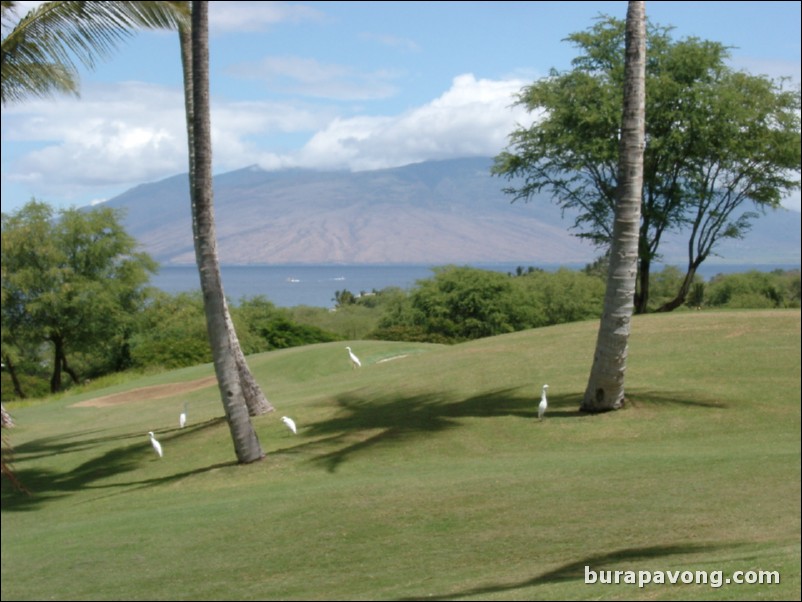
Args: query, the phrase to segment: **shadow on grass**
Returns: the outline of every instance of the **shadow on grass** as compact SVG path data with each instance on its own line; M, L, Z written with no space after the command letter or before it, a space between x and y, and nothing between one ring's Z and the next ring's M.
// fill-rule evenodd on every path
M351 457L380 444L400 442L458 427L461 419L513 416L537 422L537 408L540 397L524 396L520 389L512 388L490 392L465 399L454 399L446 393L437 393L406 396L377 396L355 392L342 395L335 400L341 411L334 418L310 425L304 434L323 438L310 446L340 445L340 449L317 456L313 461L322 464L330 472L335 472L340 465ZM584 416L576 411L574 398L554 396L549 402L548 420Z
M425 595L413 598L403 598L399 600L417 600L425 598L431 600L446 600L474 596L487 596L493 594L504 594L518 589L571 581L585 582L585 566L594 572L612 570L637 571L637 562L678 555L706 553L721 549L739 547L739 543L717 544L690 544L661 545L637 548L627 548L588 557L564 565L553 570L519 582L504 584L493 584L441 595Z
M140 432L85 439L80 437L101 431L93 430L66 434L60 437L51 437L30 441L16 446L13 453L14 471L17 479L29 493L16 490L4 479L2 485L2 506L4 510L18 511L33 510L50 500L68 495L78 490L129 487L133 484L154 484L182 478L194 472L203 472L220 466L206 467L183 474L172 474L166 477L133 483L97 484L101 480L135 470L144 462L153 459L154 453L146 434ZM27 462L49 456L88 450L101 444L120 443L134 440L139 442L116 447L86 461L69 471L61 472L44 468L24 468ZM182 429L171 429L157 432L170 433L170 437L163 440L172 440L208 428L215 427L226 419L217 418Z
M635 390L627 390L627 403L634 407L645 406L650 405L654 406L675 405L714 409L725 409L729 406L723 402L717 400L687 399L687 393L675 393L667 391L654 391L634 389Z

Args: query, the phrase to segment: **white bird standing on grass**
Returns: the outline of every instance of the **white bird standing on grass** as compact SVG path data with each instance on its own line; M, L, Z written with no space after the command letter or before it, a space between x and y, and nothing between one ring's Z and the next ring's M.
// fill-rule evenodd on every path
M179 417L179 422L180 428L184 428L186 426L188 417L187 410L187 404L185 401L183 405L183 410L180 414Z
M161 459L163 456L163 452L162 447L159 441L155 437L154 433L152 431L147 434L149 434L151 443L155 451Z
M348 351L350 360L352 363L352 368L354 368L361 367L361 363L358 357L354 354L349 346L345 347Z
M542 420L545 413L548 407L547 398L547 390L550 386L548 384L544 384L542 390L541 400L539 404L538 411L538 419Z
M294 433L292 434L297 434L297 430L295 422L290 418L285 416L280 419L285 423L285 425Z

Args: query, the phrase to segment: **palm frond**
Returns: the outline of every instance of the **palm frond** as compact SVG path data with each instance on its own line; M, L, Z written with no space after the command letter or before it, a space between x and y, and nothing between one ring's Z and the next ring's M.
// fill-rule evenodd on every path
M132 36L140 28L158 28L177 29L178 25L186 22L187 10L185 3L150 1L135 2L121 1L54 1L45 3L25 14L2 41L2 104L31 95L43 96L57 92L77 92L77 64L81 63L88 68L94 68L98 60L107 57L124 40ZM3 20L15 4L3 2ZM45 79L49 75L59 75L50 83ZM36 69L33 65L50 67Z

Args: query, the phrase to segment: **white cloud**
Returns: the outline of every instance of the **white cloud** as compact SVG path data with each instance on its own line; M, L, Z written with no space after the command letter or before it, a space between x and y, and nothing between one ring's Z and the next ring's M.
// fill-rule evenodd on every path
M70 200L89 195L96 198L100 189L130 186L185 172L187 168L186 132L183 93L179 90L136 82L85 88L81 99L63 98L45 101L33 101L3 110L3 136L12 149L35 149L12 154L15 158L4 166L3 179L10 183L23 182L39 196ZM259 136L298 132L311 132L324 126L333 117L329 111L272 102L212 103L212 121L215 170L235 169L253 163L260 154L256 140Z
M262 31L281 22L296 22L323 19L323 13L307 5L282 2L260 1L214 1L210 2L209 17L209 23L210 31L214 34L233 32L253 32Z
M363 33L358 36L364 40L377 43L387 47L392 48L406 52L415 53L419 52L421 48L415 41L408 38L385 34Z
M520 107L512 107L514 96L526 82L519 80L497 80L477 79L470 73L455 78L450 89L430 103L396 116L363 116L335 119L323 130L314 135L296 156L297 165L362 170L396 166L425 160L464 156L495 155L507 145L507 138L517 123L531 120L525 110Z
M257 163L268 169L288 167L367 169L396 166L429 159L496 154L507 145L507 137L517 123L529 119L521 107L511 108L514 94L526 83L521 80L488 81L469 74L455 77L449 90L431 102L398 115L338 117L334 108L272 102L212 102L212 119L215 171L226 171ZM81 99L62 98L55 101L35 101L3 110L4 139L15 148L37 147L16 157L3 171L6 182L25 182L37 197L67 199L104 196L111 186L121 189L187 171L187 157L183 96L180 90L130 81L123 84L87 87ZM277 145L274 138L289 134L311 136L303 147L294 151Z
M271 90L298 95L340 100L367 100L387 98L395 94L398 90L391 82L398 76L389 70L365 72L347 66L321 62L315 59L295 56L270 56L256 62L242 63L232 67L228 70L230 74L239 77L259 80L265 83Z
M252 1L228 0L209 2L209 26L212 33L217 34L236 32L254 32L263 31L279 23L288 22L317 21L324 18L324 14L320 11L307 5L277 1ZM16 2L15 11L18 17L21 17L45 2L43 1L21 0Z
M21 143L38 142L40 147L18 157L5 177L10 181L27 181L42 194L71 197L82 194L98 186L106 186L124 182L137 183L172 172L176 173L186 169L186 137L183 113L183 98L181 94L164 88L138 83L127 83L120 85L85 89L82 99L62 98L55 100L29 102L4 111L4 139Z

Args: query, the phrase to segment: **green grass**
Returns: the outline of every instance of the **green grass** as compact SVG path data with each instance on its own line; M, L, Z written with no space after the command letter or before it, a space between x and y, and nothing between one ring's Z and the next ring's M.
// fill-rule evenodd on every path
M137 387L198 379L213 374L210 365L150 376L131 383L11 410L19 426L4 434L14 449L14 468L34 495L21 495L2 483L2 599L298 599L519 599L725 600L800 599L800 311L775 311L699 312L635 318L627 379L630 404L619 412L590 416L576 412L590 369L597 323L578 323L523 332L452 346L365 341L316 345L253 356L249 362L277 411L254 420L266 457L262 462L238 467L216 389L101 408L73 406L78 401ZM585 565L594 570L722 571L725 578L737 571L778 570L780 585L585 585ZM542 383L550 384L550 410L542 424L535 419ZM166 452L161 461L153 454L146 433L155 430ZM190 427L179 431L176 419L184 401L189 400ZM350 369L344 345L349 343L364 362L361 370ZM283 414L295 418L300 432L294 437L279 420Z

